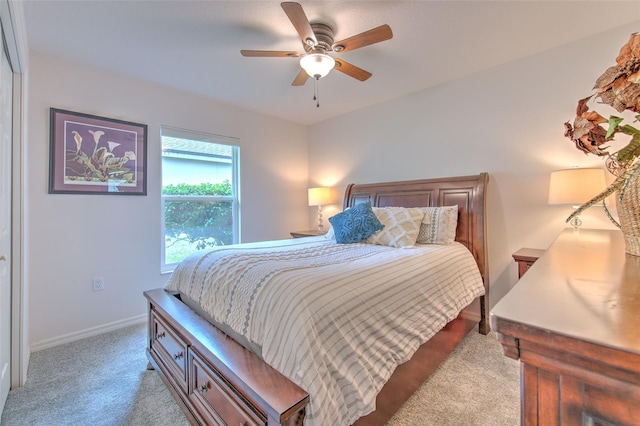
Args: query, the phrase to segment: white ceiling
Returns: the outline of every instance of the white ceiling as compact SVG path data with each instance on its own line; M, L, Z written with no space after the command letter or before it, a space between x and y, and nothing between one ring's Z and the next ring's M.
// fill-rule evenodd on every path
M123 1L86 0L82 1L32 0L23 2L29 50L192 92L239 107L304 124L310 124L429 87L640 20L640 2L636 1L331 1L300 1L309 20L327 23L334 28L336 41L384 24L391 25L393 39L342 54L341 58L372 73L370 80L361 82L335 71L319 81L320 108L314 107L312 78L302 87L290 86L300 67L296 58L247 58L240 55L240 49L302 51L302 45L297 33L277 1L193 1L189 0Z

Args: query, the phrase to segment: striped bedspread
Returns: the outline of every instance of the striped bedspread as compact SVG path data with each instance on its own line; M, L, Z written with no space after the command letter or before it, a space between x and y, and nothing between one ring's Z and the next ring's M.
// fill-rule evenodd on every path
M334 240L316 237L229 246L190 256L179 265L166 285L166 289L181 292L197 302L214 319L246 337L252 343L259 346L264 360L310 394L305 420L305 426L348 425L375 409L376 395L398 365L410 359L417 348L450 321L475 298L485 292L474 258L465 247L457 243L450 245L423 245L401 249L369 244L336 244Z

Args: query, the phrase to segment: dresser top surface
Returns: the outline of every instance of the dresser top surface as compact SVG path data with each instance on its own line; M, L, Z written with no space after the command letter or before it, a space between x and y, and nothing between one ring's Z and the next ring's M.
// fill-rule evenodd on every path
M593 343L640 354L640 257L629 255L624 252L624 239L621 231L609 230L578 230L569 229L564 231L550 247L518 282L496 305L491 312L492 316Z

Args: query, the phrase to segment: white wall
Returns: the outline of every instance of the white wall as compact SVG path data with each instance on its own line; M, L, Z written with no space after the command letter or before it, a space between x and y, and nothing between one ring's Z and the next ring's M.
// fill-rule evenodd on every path
M306 127L213 102L197 96L39 55L31 55L29 77L30 84L27 153L28 184L26 194L30 206L27 219L30 229L26 251L29 260L30 326L30 343L37 349L68 339L91 328L139 317L145 313L146 305L142 290L163 286L169 276L160 274L160 193L161 175L160 126L164 125L239 138L241 161L241 221L243 242L287 238L291 230L308 228L307 194L308 159ZM49 146L49 107L58 108L148 124L147 196L87 195L48 194ZM91 278L104 276L106 290L92 293Z
M572 167L603 167L603 160L580 153L564 135L563 122L573 120L577 101L589 95L597 77L613 64L620 48L639 27L635 24L482 72L469 77L325 121L310 128L309 166L310 180L313 184L333 185L343 192L347 184L475 174L488 171L490 178L488 193L488 236L492 307L517 281L517 268L510 255L521 247L547 248L566 225L564 220L571 212L571 207L547 205L549 174L554 170ZM585 228L613 228L600 207L593 207L582 216ZM341 206L337 205L325 209L326 219Z

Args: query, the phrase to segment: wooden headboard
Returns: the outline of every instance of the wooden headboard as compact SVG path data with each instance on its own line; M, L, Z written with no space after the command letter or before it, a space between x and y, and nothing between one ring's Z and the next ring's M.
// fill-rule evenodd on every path
M489 275L487 251L486 224L485 210L486 206L486 186L488 182L488 173L482 173L478 175L405 181L363 184L349 184L346 189L344 201L344 208L366 201L371 201L373 207L397 206L402 207L425 207L458 205L458 221L456 233L456 240L466 246L475 258L482 276L485 288L485 295L481 304L482 315L483 319L489 311L488 301L489 297Z

